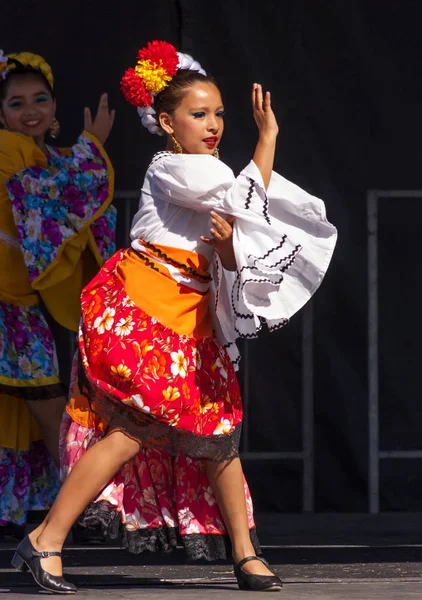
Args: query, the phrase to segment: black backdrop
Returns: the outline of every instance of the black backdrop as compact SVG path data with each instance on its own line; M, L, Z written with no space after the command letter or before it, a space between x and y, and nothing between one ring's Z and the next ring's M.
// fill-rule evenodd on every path
M123 71L134 63L137 49L151 39L165 39L195 56L219 81L227 109L226 129L221 156L237 171L250 160L257 134L250 111L250 85L257 80L272 91L274 107L281 125L275 169L325 200L330 220L339 228L339 242L329 274L313 302L315 319L315 489L316 511L365 511L367 507L367 378L366 191L370 188L417 189L420 185L420 160L422 80L420 31L421 9L416 0L357 0L353 2L301 0L159 0L154 3L131 0L110 4L96 0L66 2L22 0L3 4L0 25L0 45L5 51L30 50L44 55L55 70L59 120L62 125L61 144L72 144L81 128L84 104L94 108L101 92L109 91L111 105L117 109L116 123L107 146L116 171L116 189L137 190L151 155L163 142L143 129L134 109L123 101L118 84ZM381 331L381 444L388 449L421 448L418 369L419 314L416 296L420 201L390 200L383 208L381 223L380 327ZM301 321L298 315L285 329L250 342L251 428L251 450L301 450ZM297 461L245 465L260 510L300 510L301 467ZM381 501L382 509L422 509L420 461L384 461L382 466ZM66 339L57 331L60 350L64 356Z

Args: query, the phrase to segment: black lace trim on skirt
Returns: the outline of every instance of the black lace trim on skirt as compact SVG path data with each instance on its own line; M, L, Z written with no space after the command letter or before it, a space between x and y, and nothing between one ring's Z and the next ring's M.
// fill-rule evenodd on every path
M231 544L228 534L192 534L181 536L177 527L171 528L164 526L158 528L130 530L126 529L121 520L121 516L107 501L101 501L89 505L77 522L80 526L101 531L103 535L111 539L120 538L120 547L134 554L138 554L145 551L156 552L170 552L175 549L178 544L184 546L188 559L213 561L231 558ZM257 534L255 529L250 529L251 540L257 555L262 554Z
M33 401L50 399L63 397L67 398L67 390L64 384L60 383L42 386L29 386L25 387L5 385L0 383L0 392L7 395L21 398L24 400Z
M152 416L135 409L121 402L90 379L79 358L78 377L79 389L88 399L91 411L99 416L107 425L109 429L121 429L131 437L139 441L146 447L157 447L164 450L172 456L188 456L192 458L220 462L228 461L239 456L239 444L241 432L241 424L239 424L231 434L215 436L211 435L201 435L162 423Z

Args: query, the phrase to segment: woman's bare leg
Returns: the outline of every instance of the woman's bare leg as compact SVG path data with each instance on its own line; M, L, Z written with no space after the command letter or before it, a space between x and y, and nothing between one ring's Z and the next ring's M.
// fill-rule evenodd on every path
M38 551L60 551L72 526L78 517L88 505L100 492L119 469L140 451L140 443L127 436L122 431L114 431L91 447L77 462L65 481L54 504L43 523L29 535L31 542ZM42 568L52 575L62 576L62 566L60 557L50 557L41 561Z
M60 397L56 398L33 401L27 400L26 404L40 426L44 441L51 456L58 466L60 464L59 453L59 439L60 427L63 414L67 401L65 397Z
M233 557L236 563L247 556L256 555L255 550L250 538L242 467L239 457L228 462L220 463L204 461L206 473L216 499L232 544ZM273 575L262 562L252 561L245 564L243 569L251 573L265 575Z

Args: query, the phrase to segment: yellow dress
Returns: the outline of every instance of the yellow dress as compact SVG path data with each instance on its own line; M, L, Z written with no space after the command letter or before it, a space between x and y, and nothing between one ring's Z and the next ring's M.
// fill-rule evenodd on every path
M32 138L20 134L2 130L0 134L0 447L23 451L28 450L32 441L41 439L39 428L29 411L23 399L35 400L63 395L63 388L60 382L56 352L53 338L40 308L41 300L58 323L73 331L77 331L80 309L80 293L83 287L95 274L105 259L114 252L115 210L110 204L113 196L114 172L107 154L96 138L84 131L74 146L65 150L49 147L47 156L37 147Z

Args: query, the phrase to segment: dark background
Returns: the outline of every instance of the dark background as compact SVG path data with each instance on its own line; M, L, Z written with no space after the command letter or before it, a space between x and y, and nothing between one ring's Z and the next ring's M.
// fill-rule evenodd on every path
M367 305L366 194L368 189L419 189L420 185L422 76L420 30L422 11L420 2L403 0L318 0L157 0L153 2L126 0L118 3L90 0L68 2L22 0L4 3L0 24L0 45L6 53L27 50L44 55L55 73L59 118L62 128L59 145L72 144L83 127L83 106L95 108L101 93L107 91L118 114L107 147L116 172L116 190L138 190L151 155L162 147L163 139L149 134L142 126L134 108L123 100L118 85L125 68L135 65L137 49L153 39L164 39L191 54L219 81L227 111L225 135L221 149L222 158L237 172L251 159L257 135L250 108L250 88L255 80L271 90L281 129L274 169L325 200L330 221L339 228L339 242L329 273L313 301L315 338L315 507L317 511L367 511L368 420L367 415ZM421 200L383 200L380 212L380 432L382 449L422 449L419 368L420 312L418 290ZM301 450L301 318L297 315L285 329L249 342L251 403L250 414L251 451ZM259 510L301 511L301 467L298 461L270 462L244 465ZM385 461L381 470L381 508L385 510L422 510L421 461ZM68 336L56 332L66 379ZM120 220L119 245L128 243ZM115 202L123 215L122 201Z

